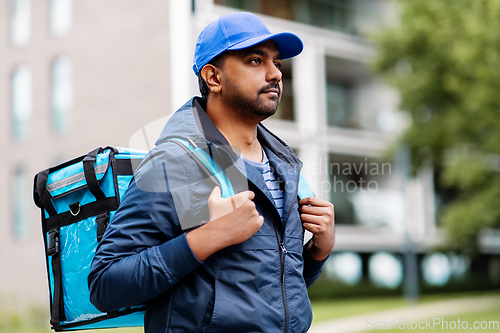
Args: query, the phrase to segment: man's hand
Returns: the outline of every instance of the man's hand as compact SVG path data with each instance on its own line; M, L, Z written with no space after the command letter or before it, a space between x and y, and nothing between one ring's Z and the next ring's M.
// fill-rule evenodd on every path
M314 260L321 261L327 258L334 246L335 240L334 206L328 201L314 197L308 197L299 201L301 218L304 228L313 234L312 240L308 248L309 257L310 255Z
M241 206L249 201L251 201L255 196L254 192L250 191L244 191L230 197L222 198L221 193L220 187L216 186L213 190L211 194L208 199L208 204L210 215L210 220L214 220L221 217L226 215L234 211Z
M210 221L198 228L187 233L186 237L193 252L201 262L215 252L228 246L241 243L249 238L259 230L264 221L263 216L259 215L254 202L252 200L255 196L254 192L250 191L245 191L228 198L222 198L220 189L217 185L212 192L208 200L208 204L210 213Z

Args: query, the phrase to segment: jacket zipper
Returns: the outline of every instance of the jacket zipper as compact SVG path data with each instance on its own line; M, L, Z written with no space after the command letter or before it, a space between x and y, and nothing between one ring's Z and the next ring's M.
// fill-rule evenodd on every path
M285 281L285 258L287 251L284 245L284 231L283 234L283 239L281 242L279 235L275 225L274 227L275 231L278 245L279 246L280 268L280 278L282 297L283 304L285 316L284 333L288 333L288 329L289 313L287 299Z
M279 233L276 227L276 223L273 223L280 254L280 266L281 286L283 305L285 314L284 333L288 333L289 325L289 312L286 292L285 277L285 260L287 252L285 245L285 234L286 234L285 230L290 216L290 211L283 227L283 234L280 241ZM290 209L292 208L294 204L298 194L298 186L297 191L294 196L291 204ZM297 187L299 183L300 173L297 179Z

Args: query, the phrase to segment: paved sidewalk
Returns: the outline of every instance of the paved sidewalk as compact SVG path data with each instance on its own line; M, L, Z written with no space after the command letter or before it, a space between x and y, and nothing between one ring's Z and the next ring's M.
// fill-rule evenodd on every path
M411 321L426 319L438 318L463 313L479 312L496 308L500 308L500 296L482 296L478 297L466 298L406 306L406 307L369 313L347 317L335 319L314 324L307 333L352 333L364 331L370 328L374 328L373 324L377 321L397 322L401 318Z

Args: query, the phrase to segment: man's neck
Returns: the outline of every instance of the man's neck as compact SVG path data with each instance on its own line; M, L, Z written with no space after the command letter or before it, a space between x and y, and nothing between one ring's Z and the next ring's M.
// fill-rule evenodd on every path
M235 151L251 161L260 162L262 161L262 148L257 138L257 126L260 121L255 120L253 121L239 117L237 112L226 107L221 106L216 103L207 102L206 111L207 114Z

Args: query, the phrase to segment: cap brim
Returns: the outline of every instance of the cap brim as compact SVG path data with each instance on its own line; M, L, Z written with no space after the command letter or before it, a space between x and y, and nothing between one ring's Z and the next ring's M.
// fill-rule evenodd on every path
M251 38L230 47L226 50L238 50L247 48L258 44L267 40L273 40L276 44L279 52L282 59L290 58L296 56L302 52L303 48L303 43L299 37L292 33L285 32L283 33L273 34Z

